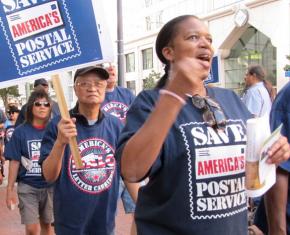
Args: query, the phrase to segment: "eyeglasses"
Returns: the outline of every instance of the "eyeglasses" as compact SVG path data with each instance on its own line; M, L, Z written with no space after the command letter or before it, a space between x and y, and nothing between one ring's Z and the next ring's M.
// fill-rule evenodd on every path
M35 103L34 101L34 106L39 107L41 106L46 107L50 107L50 103L46 101L36 101Z
M216 101L211 98L207 97L202 97L197 95L192 97L192 102L194 106L202 111L203 120L210 126L215 129L224 130L226 125L226 118L220 106Z
M79 81L81 82L76 82L75 85L80 87L81 88L86 89L94 87L92 86L99 88L105 87L106 85L107 84L99 81L94 82L90 81Z
M17 112L11 111L7 112L8 116L9 115L16 113Z

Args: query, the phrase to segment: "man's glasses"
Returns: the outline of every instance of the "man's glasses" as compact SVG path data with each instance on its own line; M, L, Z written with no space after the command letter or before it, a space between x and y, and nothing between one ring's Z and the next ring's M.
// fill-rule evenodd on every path
M46 107L50 107L50 103L46 101L36 101L35 103L34 101L34 106L39 107L41 106Z
M88 81L82 81L74 83L81 88L86 89L92 88L93 86L99 88L105 87L106 84L102 82L98 81L94 82Z
M202 111L203 120L210 126L215 129L224 130L226 125L226 119L224 114L220 106L216 101L211 98L207 97L203 97L196 95L192 97L192 102L194 106Z
M7 112L8 116L9 115L16 113L17 112L11 111Z

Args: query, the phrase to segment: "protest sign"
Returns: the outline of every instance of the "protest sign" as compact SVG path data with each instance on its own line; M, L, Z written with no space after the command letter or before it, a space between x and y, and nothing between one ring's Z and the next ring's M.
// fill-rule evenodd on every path
M212 60L212 62L210 72L207 79L203 82L206 84L213 83L219 83L220 81L219 75L220 71L219 67L220 61L219 63L220 57L219 55L215 55Z
M34 79L41 76L45 76L67 70L71 70L88 65L105 62L109 62L113 60L113 48L108 31L105 24L102 10L101 1L87 0L78 1L60 0L2 0L0 3L0 25L1 29L0 40L0 88L10 85L14 85L18 81L28 79Z
M101 1L87 0L78 1L60 0L0 0L0 25L1 29L0 40L0 88L14 85L19 81L24 81L54 74L66 70L71 70L93 64L113 61L112 43L110 39L108 31L105 25ZM68 113L66 103L63 94L58 75L54 75L53 81L60 107L62 116L68 118ZM70 139L70 146L77 168L81 168L82 164L77 146L76 138Z

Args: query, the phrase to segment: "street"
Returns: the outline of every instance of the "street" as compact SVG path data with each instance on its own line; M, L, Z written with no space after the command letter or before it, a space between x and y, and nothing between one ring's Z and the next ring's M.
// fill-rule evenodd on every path
M5 201L6 187L5 188L6 181L4 184L0 186L0 235L23 235L25 234L24 225L20 225L20 219L19 210L16 208L15 210L11 211L7 209ZM126 215L124 212L122 203L119 199L118 206L118 211L116 221L116 235L129 235L131 223L131 215Z

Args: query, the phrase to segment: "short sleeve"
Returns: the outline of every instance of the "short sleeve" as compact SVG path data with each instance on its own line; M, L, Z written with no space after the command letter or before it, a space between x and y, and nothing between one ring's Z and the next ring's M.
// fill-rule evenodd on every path
M129 139L138 131L145 122L155 105L155 101L159 95L155 89L151 91L144 91L139 94L134 101L127 114L127 121L125 126L122 132L119 140L117 149L116 153L116 157L120 165L122 154L124 147ZM150 175L155 173L161 166L161 161L159 155L157 159L151 168L150 172L145 175L144 178ZM139 180L141 181L143 179L143 178Z
M6 146L5 145L4 155L5 159L10 160L22 161L21 160L22 153L21 150L22 149L21 142L21 131L22 127L18 127L20 128L15 129L10 140Z
M54 144L57 137L57 124L61 118L58 116L53 119L49 123L47 126L42 140L41 147L40 155L39 164L42 165L43 161L47 158L50 153L52 149Z

